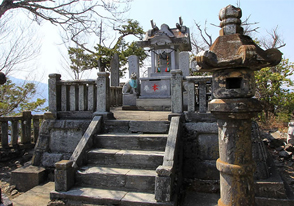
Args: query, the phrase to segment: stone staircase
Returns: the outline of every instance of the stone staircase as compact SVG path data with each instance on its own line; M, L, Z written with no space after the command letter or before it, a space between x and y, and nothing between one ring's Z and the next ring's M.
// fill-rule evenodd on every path
M163 164L163 159L168 135L166 129L169 123L167 122L154 122L140 121L133 124L136 128L136 133L134 133L134 127L132 128L130 121L108 121L104 127L106 131L93 137L93 147L87 153L87 165L78 168L75 174L75 186L66 192L61 192L53 191L50 195L51 200L63 200L68 205L80 205L85 204L104 205L145 206L166 205L171 206L176 204L172 202L157 202L155 199L155 179L157 175L156 170L158 166ZM152 128L156 129L156 124L162 124L166 125L161 132L157 130L158 134L151 134ZM128 125L126 129L121 127Z

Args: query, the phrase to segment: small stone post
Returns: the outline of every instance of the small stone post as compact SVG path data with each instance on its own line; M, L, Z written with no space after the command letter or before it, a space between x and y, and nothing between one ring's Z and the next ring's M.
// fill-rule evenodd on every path
M57 82L61 80L61 75L59 74L49 74L48 86L49 92L48 90L49 106L49 111L52 112L56 119L56 116L58 108L57 104L59 96L58 93L57 86Z
M173 116L181 116L183 112L183 80L182 71L180 70L171 70L171 76L172 74L171 81L171 112L172 112L169 116L170 119Z
M272 49L264 51L255 44L253 40L248 37L243 35L243 29L241 26L241 9L229 5L221 10L219 16L221 23L220 35L213 44L208 51L199 53L196 57L197 64L200 66L200 71L206 72L209 71L213 73L212 82L212 91L214 99L208 104L208 108L217 119L219 143L219 158L216 163L217 168L220 172L220 198L218 202L218 206L254 206L255 202L254 181L253 176L255 169L255 165L252 155L252 148L251 135L252 123L251 118L255 116L261 109L259 101L252 98L255 93L255 84L254 71L267 66L273 66L279 63L281 59L281 53L277 50Z
M110 92L109 77L109 73L105 72L98 72L97 85L97 102L96 111L94 114L94 116L102 116L107 119L114 119L113 114L114 113L110 112Z
M9 144L8 146L8 121L2 121L1 124L1 133L2 131L1 138L1 144L3 148L8 148Z
M119 57L117 53L116 52L111 60L110 64L111 70L111 86L119 86L119 65L120 67L119 62Z
M21 123L22 133L21 143L24 144L30 144L31 142L31 117L32 119L31 111L24 111L22 114L22 119Z
M73 161L69 160L62 160L56 163L55 164L55 174L54 172L55 180L55 190L58 191L68 191L74 184L74 179L75 169L71 166L73 165Z

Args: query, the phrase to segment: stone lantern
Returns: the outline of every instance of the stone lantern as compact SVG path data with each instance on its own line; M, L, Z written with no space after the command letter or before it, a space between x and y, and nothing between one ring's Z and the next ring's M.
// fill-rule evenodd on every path
M218 205L225 206L250 206L255 205L254 184L253 176L255 169L255 164L252 157L251 128L252 123L251 118L261 111L261 106L257 99L252 98L255 94L255 84L254 71L258 70L264 67L277 65L281 59L281 52L275 49L262 50L250 37L243 35L243 30L240 19L242 14L240 9L230 5L220 10L219 16L221 29L220 35L213 44L208 51L201 52L196 57L196 61L199 67L199 71L208 72L212 72L212 86L213 100L209 103L208 108L212 114L216 116L218 125L219 149L219 158L217 161L217 168L220 172L220 181L221 197L218 202Z

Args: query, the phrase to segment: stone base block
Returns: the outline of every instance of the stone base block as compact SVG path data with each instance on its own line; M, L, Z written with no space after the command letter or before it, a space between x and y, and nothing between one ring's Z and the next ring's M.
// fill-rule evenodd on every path
M170 98L157 98L155 99L137 99L136 104L138 108L138 109L142 110L157 111L170 111L171 109L171 102Z
M10 184L12 185L16 185L16 187L19 191L24 192L25 192L34 187L40 184L46 180L46 172L45 168L41 167L38 167L30 165L31 166L22 167L12 171L11 176Z
M136 104L137 96L133 94L123 94L123 106L136 106Z

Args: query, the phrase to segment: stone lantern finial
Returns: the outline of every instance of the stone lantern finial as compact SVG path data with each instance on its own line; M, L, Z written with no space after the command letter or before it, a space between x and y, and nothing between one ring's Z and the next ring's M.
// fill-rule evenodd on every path
M220 27L222 28L220 31L220 36L229 35L238 33L239 34L243 34L243 29L241 26L241 21L240 19L242 15L242 12L240 8L237 8L231 5L228 5L228 6L220 10L219 16L220 22L221 20Z

